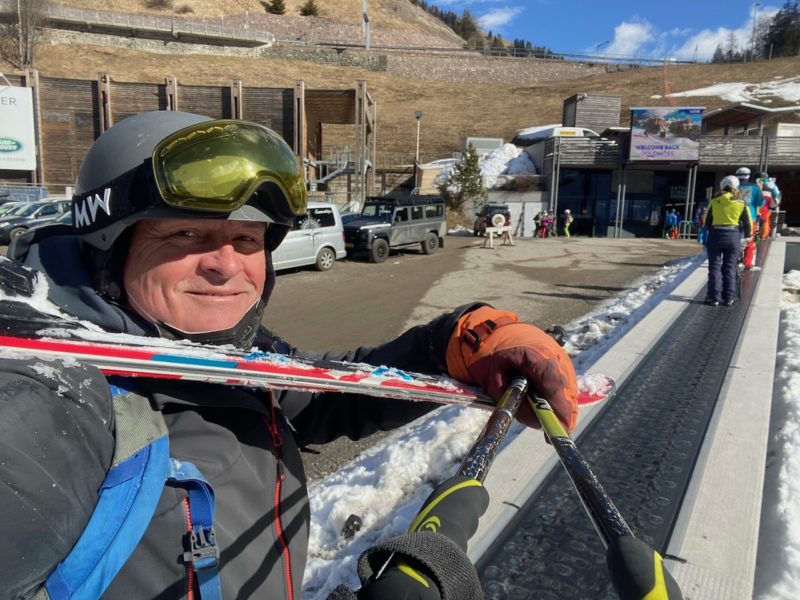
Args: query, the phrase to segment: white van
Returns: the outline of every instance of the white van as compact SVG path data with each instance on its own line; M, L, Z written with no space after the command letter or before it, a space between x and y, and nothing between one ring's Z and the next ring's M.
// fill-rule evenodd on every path
M346 257L342 219L338 207L331 203L313 201L308 203L307 213L294 218L293 226L283 241L272 254L273 266L277 270L313 265L320 271L326 271L332 268L337 260Z

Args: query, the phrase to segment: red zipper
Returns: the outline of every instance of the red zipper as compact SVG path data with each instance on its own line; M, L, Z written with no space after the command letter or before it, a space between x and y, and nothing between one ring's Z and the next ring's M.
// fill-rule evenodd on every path
M276 463L276 483L274 493L274 520L273 524L281 550L284 568L284 576L286 583L288 600L293 600L294 597L292 579L291 557L289 547L284 534L281 519L281 493L282 483L285 478L284 466L281 457L281 448L283 443L277 423L277 415L275 406L271 402L271 417L267 425L269 431L272 437L273 451Z
M186 593L187 600L194 600L194 571L192 563L185 563L187 582L187 595ZM190 506L188 497L183 500L184 511L187 525L187 529L190 539L193 531Z

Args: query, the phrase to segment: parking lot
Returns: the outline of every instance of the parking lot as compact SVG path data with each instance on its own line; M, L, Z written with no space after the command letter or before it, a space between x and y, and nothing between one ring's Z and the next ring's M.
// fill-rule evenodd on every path
M702 252L702 247L694 241L651 239L560 238L515 240L515 246L495 245L495 249L483 248L482 238L448 235L445 246L430 257L415 250L393 255L383 264L354 260L339 261L331 271L320 273L310 270L279 273L275 290L263 322L295 346L313 350L347 349L362 345L377 344L459 305L477 300L515 311L524 319L542 327L567 323L589 312L603 302L632 288L636 281L652 274L670 261ZM304 455L310 479L322 477L372 443L374 438L355 443L345 439L312 449L320 453Z

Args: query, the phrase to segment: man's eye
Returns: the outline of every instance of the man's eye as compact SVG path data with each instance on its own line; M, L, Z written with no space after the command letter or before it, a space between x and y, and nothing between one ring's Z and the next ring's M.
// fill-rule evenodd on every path
M190 230L179 230L171 234L171 237L182 238L191 238L196 237L196 233Z

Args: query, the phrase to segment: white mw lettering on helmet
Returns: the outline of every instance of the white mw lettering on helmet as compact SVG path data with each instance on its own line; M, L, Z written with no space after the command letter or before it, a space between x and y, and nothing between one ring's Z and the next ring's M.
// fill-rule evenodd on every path
M92 225L96 218L98 208L102 208L107 215L111 216L110 207L110 188L105 188L102 199L98 194L86 197L82 203L76 203L74 208L75 212L75 223L77 227L86 227Z

